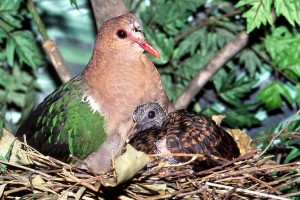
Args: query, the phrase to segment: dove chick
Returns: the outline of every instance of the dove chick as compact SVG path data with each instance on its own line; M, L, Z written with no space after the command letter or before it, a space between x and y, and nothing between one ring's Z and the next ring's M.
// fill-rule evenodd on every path
M200 157L194 162L193 167L208 168L224 164L226 162L238 157L240 154L239 148L233 138L225 130L220 127L210 118L204 115L193 112L189 112L185 110L179 110L167 114L159 104L150 102L137 107L133 114L133 118L135 122L135 129L136 131L133 138L131 139L130 144L138 150L146 153L147 154L161 154L156 157L156 160L166 161L171 164L175 164L187 162L193 157L187 156L172 156L172 154L201 154L205 157Z

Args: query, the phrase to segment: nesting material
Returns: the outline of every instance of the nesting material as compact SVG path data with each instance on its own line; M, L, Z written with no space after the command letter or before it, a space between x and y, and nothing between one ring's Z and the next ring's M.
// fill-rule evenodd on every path
M172 198L176 199L180 198L195 199L252 199L256 198L261 199L288 199L293 196L298 196L300 192L286 193L282 192L284 188L291 187L300 182L300 166L297 162L279 165L267 158L262 157L256 158L259 154L257 150L250 151L236 159L221 166L195 173L190 170L171 172L166 172L169 170L160 170L163 168L175 168L163 163L157 165L139 172L134 178L124 183L120 184L116 187L112 187L117 179L115 171L104 174L95 174L91 171L79 169L71 165L43 155L26 145L20 150L33 164L27 165L19 164L14 161L4 161L8 158L0 158L1 173L0 180L0 196L6 199L13 199L19 197L23 197L23 199L42 198L61 199L129 199L167 199ZM192 160L201 155L190 155ZM188 156L183 154L175 156Z

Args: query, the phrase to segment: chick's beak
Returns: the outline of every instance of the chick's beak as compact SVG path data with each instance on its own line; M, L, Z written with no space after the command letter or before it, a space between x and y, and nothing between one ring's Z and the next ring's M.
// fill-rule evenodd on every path
M134 138L137 134L140 130L141 131L143 126L139 124L137 124L135 122L135 124L131 130L130 131L129 137L128 137L126 141L127 143L131 141L130 140Z
M140 45L140 47L144 49L144 50L152 55L157 58L160 58L160 55L158 51L153 47L144 39L143 39L137 38L139 39L136 39L133 41Z

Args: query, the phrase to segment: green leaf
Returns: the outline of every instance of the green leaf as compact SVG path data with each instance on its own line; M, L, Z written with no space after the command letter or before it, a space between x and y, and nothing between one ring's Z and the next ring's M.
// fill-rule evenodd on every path
M6 37L5 38L9 35L11 31L13 31L15 27L13 27L13 26L9 24L5 21L0 18L0 28L2 37Z
M241 76L237 78L236 75L236 69L234 68L228 73L226 73L225 70L220 70L213 78L213 82L217 91L222 99L228 103L235 106L242 104L242 98L244 98L246 94L252 90L257 82L257 80L248 80L247 76L241 75Z
M6 172L7 165L6 165L2 163L0 163L0 174L4 174L5 170ZM0 153L0 160L2 160L6 161L6 158L2 155Z
M222 68L214 75L212 80L216 89L217 92L220 93L223 85L223 80L226 79L227 75L228 75L225 69L223 68ZM227 77L233 79L232 75Z
M160 26L162 30L166 33L171 36L177 35L183 29L187 27L187 21L188 17L192 15L192 12L194 12L201 6L205 3L205 0L199 0L177 1L175 4L173 1L159 0L151 1L151 5L145 10L141 14L143 21L154 24Z
M9 0L1 0L0 7L0 19L1 17L0 24L1 28L5 29L6 32L9 32L15 28L21 28L22 24L21 20L23 15L23 13L21 13L19 7L20 9L21 0L13 0L15 1ZM8 25L11 28L7 28Z
M265 42L265 46L267 51L272 59L272 64L278 68L282 71L288 76L292 79L296 80L296 81L300 79L300 50L299 52L300 46L300 33L296 32L294 33L290 32L288 28L284 27L279 27L272 30L272 34L267 36Z
M28 31L16 31L11 34L11 36L16 46L16 52L21 62L24 62L31 67L35 69L36 68L42 64L42 56L34 40L32 33Z
M186 54L191 53L189 54L194 54L196 50L199 46L205 34L205 31L201 29L192 33L182 40L178 46L175 50L173 54L173 58L176 59L178 59Z
M21 1L19 0L1 0L0 7L0 14L3 13L14 11L17 11L19 9Z
M295 21L299 26L300 24L300 3L299 1L289 0L274 0L274 5L277 17L278 16L283 15L292 26L295 26Z
M16 46L12 38L8 38L7 41L6 47L6 51L7 61L10 66L13 66L14 62L15 48Z
M73 6L75 6L77 10L79 10L77 2L77 0L70 0L70 4Z
M261 67L262 64L261 61L253 51L249 49L246 49L242 51L239 56L239 63L244 63L245 66L249 73L251 77L254 77L255 75L255 73L259 67Z
M298 157L300 157L300 150L299 148L290 146L291 147L286 147L292 149L291 151L286 158L285 157L284 163L288 163L293 160L297 158Z
M11 74L7 72L0 68L0 74L4 76L0 80L0 99L3 100L8 103L13 104L20 108L24 109L23 112L28 109L30 110L34 107L35 87L34 81L34 77L28 73L19 69L19 67L15 66Z
M0 113L0 141L2 137L2 131L4 127L4 119L2 115L2 113ZM1 107L1 103L0 105ZM0 110L0 112L1 112L1 111Z
M173 83L172 78L170 74L162 74L161 77L164 84L165 88L167 94L170 99L171 100L175 100L178 95L182 92L185 87L181 83L175 84Z
M248 127L250 128L256 125L260 124L260 120L255 117L256 114L245 111L230 109L231 110L227 110L225 114L226 114L226 118L224 120L225 123L234 128L238 127L242 127L244 128Z
M174 44L173 39L171 38L166 38L168 37L164 34L160 32L155 32L147 28L144 28L144 32L146 37L151 44L158 50L160 54L160 58L159 59L150 57L154 63L159 64L166 64L169 60L173 52Z
M300 86L299 82L296 86L296 101L299 108L300 106Z
M236 32L245 30L245 26L242 24L238 23L234 23L228 19L227 20L225 19L222 21L216 22L218 26L225 28L223 29L230 30L232 32Z
M202 55L199 49L193 56L189 57L182 62L180 66L178 66L177 71L177 80L191 80L202 67L204 67L207 62L211 59L212 55L211 53L206 54ZM201 58L201 59L198 58L202 57Z
M281 82L275 81L274 81L261 90L257 96L257 99L264 103L269 110L272 110L280 107L283 103L283 97L290 104L294 103L293 102L293 99L290 93L289 92Z
M214 116L212 115L218 115L222 113L220 112L219 112L211 107L205 107L201 112L201 113L210 117Z
M216 28L217 36L217 41L219 48L223 48L227 43L233 39L234 35L233 33L224 28Z
M240 0L236 5L236 7L241 7L246 5L250 5L250 9L244 13L243 13L242 17L246 18L247 24L247 32L249 33L255 29L255 28L259 28L262 24L264 25L268 24L273 25L272 12L271 8L272 0Z

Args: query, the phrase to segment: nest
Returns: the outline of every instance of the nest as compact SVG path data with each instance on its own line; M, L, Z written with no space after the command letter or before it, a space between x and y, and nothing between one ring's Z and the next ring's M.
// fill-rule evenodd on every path
M281 192L288 187L293 187L300 182L300 170L299 163L292 163L279 165L267 158L260 157L257 150L251 151L221 166L197 172L187 169L173 172L167 168L174 168L174 166L164 166L160 164L139 172L130 180L113 188L111 183L117 179L115 171L104 174L96 174L89 170L83 170L50 157L41 154L30 147L26 145L22 149L22 154L25 154L31 163L29 166L22 165L0 159L1 171L3 175L0 176L0 196L9 199L15 199L19 197L23 199L134 199L180 199L182 198L193 199L287 199L290 197L300 195L299 191L289 193Z

